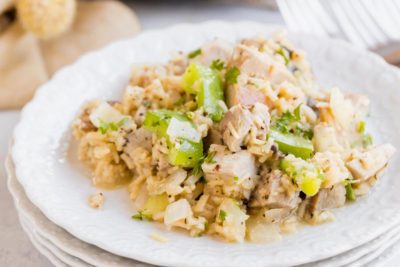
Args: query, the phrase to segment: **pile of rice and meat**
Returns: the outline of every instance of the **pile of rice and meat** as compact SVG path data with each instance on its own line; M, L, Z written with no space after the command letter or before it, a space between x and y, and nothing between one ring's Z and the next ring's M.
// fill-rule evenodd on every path
M167 64L135 66L121 101L105 101L96 100L86 103L73 125L74 135L79 143L79 159L92 169L92 180L95 186L102 188L126 187L138 212L132 219L155 221L165 224L169 228L184 228L191 236L216 235L229 242L265 242L281 239L281 234L294 232L299 223L316 224L334 220L331 210L367 194L385 168L395 149L391 144L373 145L372 138L366 131L365 118L368 114L369 98L364 95L343 92L337 88L324 88L317 83L303 52L294 47L282 33L268 39L259 37L232 43L216 39L189 53L175 52Z

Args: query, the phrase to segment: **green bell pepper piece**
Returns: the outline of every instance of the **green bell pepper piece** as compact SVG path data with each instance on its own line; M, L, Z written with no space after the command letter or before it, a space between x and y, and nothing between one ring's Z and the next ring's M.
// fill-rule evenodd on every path
M297 157L304 158L302 159L307 159L311 157L314 151L313 145L311 141L299 136L289 133L282 133L278 131L272 129L269 133L269 137L273 139L278 146L280 151L287 154L292 154Z
M221 120L223 116L224 112L223 108L219 104L220 100L224 101L224 94L221 79L217 71L209 67L205 66L201 64L192 62L188 67L185 72L182 79L182 84L185 91L191 94L197 95L197 103L199 107L203 107L208 114L212 120L217 122Z
M195 167L203 158L203 143L201 139L198 143L182 138L177 138L173 141L168 137L167 131L171 118L174 118L183 121L191 121L184 114L179 112L166 110L156 110L152 111L147 111L143 125L147 129L157 134L157 136L166 138L169 151L168 156L169 162L173 165L191 168Z

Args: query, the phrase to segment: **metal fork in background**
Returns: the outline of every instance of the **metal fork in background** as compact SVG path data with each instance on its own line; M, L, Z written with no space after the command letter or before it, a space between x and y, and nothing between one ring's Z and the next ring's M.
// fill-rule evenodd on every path
M289 29L298 32L305 32L318 35L322 35L345 39L358 46L364 48L369 49L383 56L389 63L396 64L400 64L400 1L394 0L304 0L277 0L277 3L283 17L286 22Z

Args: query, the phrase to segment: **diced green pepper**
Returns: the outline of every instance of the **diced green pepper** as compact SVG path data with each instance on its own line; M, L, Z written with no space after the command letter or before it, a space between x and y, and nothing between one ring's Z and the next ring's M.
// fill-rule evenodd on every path
M213 121L219 121L222 119L224 111L222 107L220 106L219 101L224 101L224 96L222 83L218 72L214 69L203 65L198 63L192 62L186 70L183 76L182 83L184 90L189 93L197 95L197 103L199 107L203 107L204 109Z
M278 145L280 151L287 154L292 154L297 157L304 158L302 159L307 159L311 157L314 151L314 148L312 142L300 136L297 136L290 133L282 133L275 130L270 130L269 134L269 138L272 138Z
M169 151L168 155L169 161L172 165L177 165L179 166L191 168L195 166L202 160L203 156L203 144L201 139L198 143L182 138L176 138L176 140L171 140L167 133L168 126L172 118L183 121L191 122L184 114L179 112L166 110L153 110L146 113L145 119L143 124L145 128L155 133L160 137L165 137L167 141Z

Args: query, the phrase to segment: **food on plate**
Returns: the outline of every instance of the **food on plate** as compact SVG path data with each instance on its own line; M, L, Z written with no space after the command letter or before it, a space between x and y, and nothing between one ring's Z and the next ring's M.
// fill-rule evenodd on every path
M104 204L105 198L102 192L98 192L89 196L88 201L89 206L95 209L100 209L102 208Z
M84 105L79 116L73 125L74 135L79 143L79 159L92 169L92 180L95 186L109 188L126 186L138 211L132 219L161 222L170 228L184 228L191 236L216 235L229 242L266 242L281 239L281 234L294 232L299 223L317 224L333 220L332 210L367 194L387 165L395 150L391 144L374 145L366 127L369 99L363 95L343 92L337 88L324 88L316 82L303 52L294 47L281 33L267 40L259 37L231 43L216 39L189 53L176 52L166 64L134 66L130 81L120 101L107 101L93 100Z

